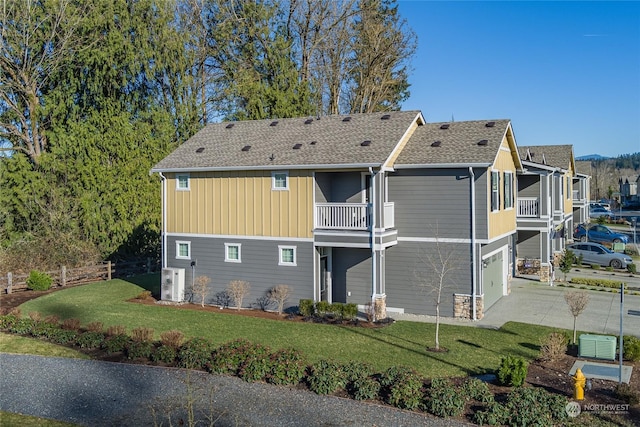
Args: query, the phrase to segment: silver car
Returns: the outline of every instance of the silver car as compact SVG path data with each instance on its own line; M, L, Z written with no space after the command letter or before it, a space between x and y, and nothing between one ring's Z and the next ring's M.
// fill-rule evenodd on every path
M577 257L582 256L584 264L597 264L603 266L610 266L616 269L626 269L629 264L633 263L632 259L627 255L622 253L614 252L601 244L588 242L576 243L567 245L567 249L571 250L575 255Z

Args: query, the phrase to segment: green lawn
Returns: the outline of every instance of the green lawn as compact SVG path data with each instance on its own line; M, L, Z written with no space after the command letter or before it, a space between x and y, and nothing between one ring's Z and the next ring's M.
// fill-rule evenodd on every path
M462 376L493 371L498 365L502 356L510 354L532 359L538 355L540 340L555 329L546 327L516 323L509 323L499 330L493 330L468 326L440 325L440 345L450 350L446 353L432 353L425 349L433 344L435 324L400 321L385 328L373 329L258 319L249 317L177 309L169 306L149 306L125 302L159 283L157 274L135 278L129 281L119 279L72 288L52 293L21 305L23 315L36 311L44 316L57 315L60 319L77 318L84 324L98 320L106 326L123 325L130 329L143 326L154 328L157 338L162 331L177 329L189 337L204 337L221 344L237 338L242 338L265 344L275 349L292 347L302 351L310 363L323 358L330 358L340 361L358 360L369 362L381 371L392 365L408 365L428 377Z
M72 349L37 339L18 336L0 333L0 352L19 354L28 354L45 356L90 359L87 355Z

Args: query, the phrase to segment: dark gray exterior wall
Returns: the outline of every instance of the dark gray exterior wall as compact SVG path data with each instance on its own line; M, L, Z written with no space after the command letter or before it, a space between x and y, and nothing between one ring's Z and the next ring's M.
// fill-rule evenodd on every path
M518 196L523 197L540 197L540 175L518 175Z
M539 259L541 255L540 252L541 243L540 240L541 236L539 231L522 230L518 231L517 244L517 257L522 258L530 258Z
M225 290L231 280L243 280L251 283L251 294L243 300L243 307L249 307L256 303L257 298L265 296L269 289L279 284L289 285L292 289L293 293L285 307L297 306L300 299L313 299L313 287L314 281L313 258L315 251L312 242L291 241L279 240L241 239L233 237L225 238L182 236L184 237L168 236L167 241L167 267L185 268L185 291L191 288L192 274L191 261L197 261L193 277L204 276L211 278L210 291L206 299L206 304L216 304L216 294ZM296 246L296 266L278 266L279 256L278 245ZM225 243L241 243L241 263L225 262ZM176 259L176 240L191 242L191 260Z
M362 197L361 193L362 187L362 177L360 172L355 171L353 172L315 172L316 184L316 193L315 191L316 202L321 203L331 202L336 203L362 203Z
M341 248L332 248L332 258L333 267L332 276L332 301L337 302L363 304L370 303L372 294L371 278L372 272L371 251L367 249Z
M456 260L456 267L447 278L441 298L440 315L453 317L453 295L457 293L464 294L471 294L471 280L473 267L471 261L471 245L462 243L408 242L403 241L385 251L386 264L386 282L387 308L403 308L406 313L429 315L435 315L436 293L431 291L437 286L435 274L426 257L437 253L438 244L443 253L454 251L452 258Z
M395 225L398 230L398 237L433 237L458 239L471 237L471 193L468 169L415 169L401 170L389 174L388 187L389 201L395 202ZM476 220L478 224L486 223L487 192L486 177L486 170L474 170L476 195ZM486 230L478 229L476 238L486 238Z

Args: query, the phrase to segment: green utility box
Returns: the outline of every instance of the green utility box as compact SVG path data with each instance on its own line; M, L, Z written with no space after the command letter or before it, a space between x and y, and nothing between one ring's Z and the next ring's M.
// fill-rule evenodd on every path
M588 334L584 334L579 337L579 356L582 357L615 360L616 352L616 345L617 339L613 336L594 335Z
M612 249L613 251L623 253L625 250L626 245L622 242L617 242L612 244Z

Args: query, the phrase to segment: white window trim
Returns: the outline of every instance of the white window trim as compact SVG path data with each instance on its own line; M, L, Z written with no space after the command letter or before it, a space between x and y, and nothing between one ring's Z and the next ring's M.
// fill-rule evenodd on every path
M175 178L176 180L176 190L179 191L189 191L190 189L190 174L186 173L179 173L181 174L176 174ZM180 187L180 177L186 177L187 179L187 186L185 187Z
M241 260L241 247L242 245L238 243L224 243L225 247L225 262L239 263L243 262ZM238 249L238 259L235 259L229 258L229 247L237 247Z
M297 266L297 248L296 246L284 245L279 245L278 248L279 260L279 264L277 265L286 266ZM286 249L292 249L293 251L293 262L287 262L283 261L283 256L282 258L283 250Z
M513 172L509 171L503 171L503 189L506 190L507 185L507 181L509 184L510 194L506 194L506 191L504 191L504 196L503 205L505 210L509 210L514 209L515 202L514 181L514 176ZM510 205L509 207L505 206L505 202L509 201Z
M189 241L176 241L176 254L175 258L177 259L181 259L190 260L191 258L191 242ZM188 256L181 256L180 253L180 245L182 244L186 244L188 249Z
M272 171L272 190L277 191L288 191L289 189L289 171ZM285 187L277 187L276 184L276 175L280 175L282 174L286 175L285 176Z
M496 170L492 170L490 174L490 212L496 212L500 211L500 183L501 185L500 178L500 171ZM494 209L493 197L494 195L493 184L493 180L494 172L497 176L496 189L497 196L496 205Z

